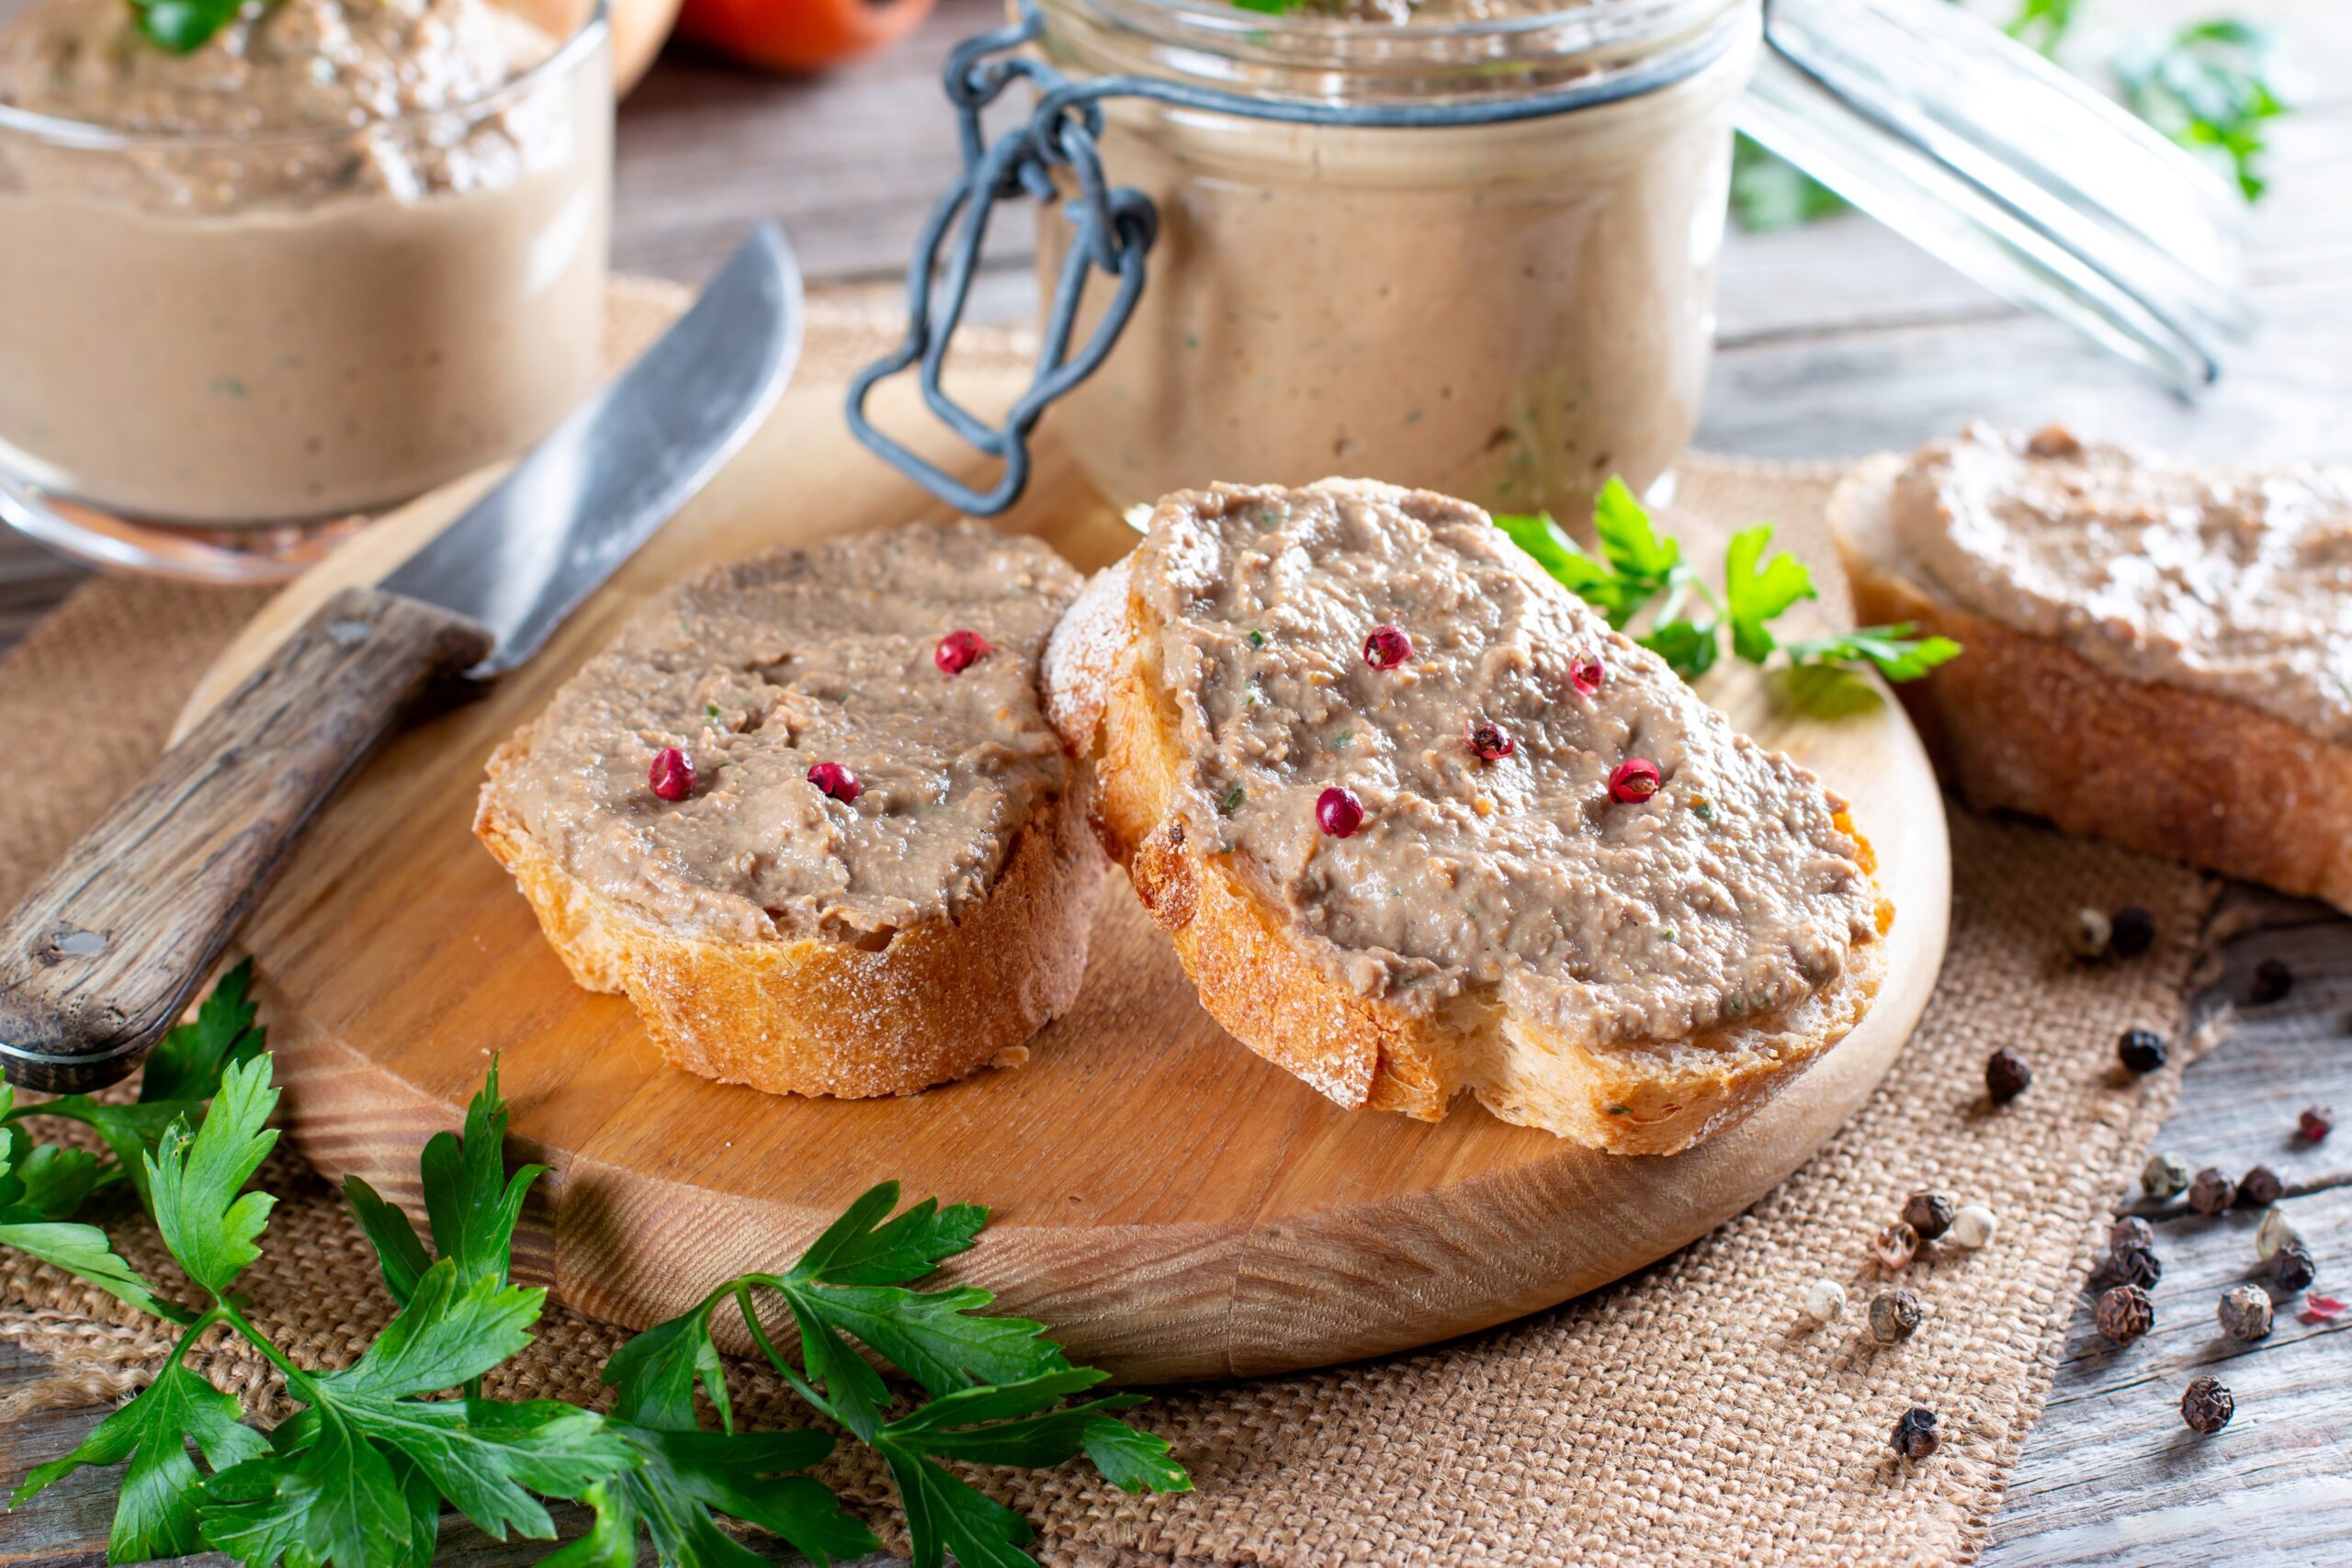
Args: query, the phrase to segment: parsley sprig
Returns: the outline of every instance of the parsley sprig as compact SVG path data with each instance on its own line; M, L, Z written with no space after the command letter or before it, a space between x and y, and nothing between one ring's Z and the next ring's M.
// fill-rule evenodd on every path
M1648 513L1620 479L1611 477L1596 499L1594 522L1600 555L1587 554L1548 514L1496 516L1494 521L1556 580L1600 610L1613 628L1626 630L1640 613L1654 606L1646 629L1634 637L1687 679L1696 679L1716 664L1726 629L1736 656L1762 666L1779 650L1792 666L1872 667L1890 681L1909 681L1960 654L1960 645L1946 637L1916 637L1910 624L1858 628L1851 633L1781 644L1768 625L1801 601L1817 597L1810 570L1786 550L1771 552L1773 525L1760 524L1734 535L1727 547L1720 594L1684 558L1679 540L1659 534Z
M2112 65L2127 103L2139 117L2190 151L2214 153L2227 163L2245 199L2251 203L2266 193L2267 182L2256 165L2267 148L2266 125L2288 110L2267 78L2272 42L2263 28L2241 20L2223 18L2183 27L2161 45L2139 44L2116 56Z
M1127 1491L1190 1489L1165 1442L1114 1417L1141 1397L1089 1394L1106 1374L1071 1365L1035 1321L981 1315L990 1294L972 1286L929 1292L907 1288L974 1244L986 1211L927 1200L899 1213L896 1182L865 1192L789 1269L727 1280L689 1313L630 1339L604 1370L617 1393L609 1415L548 1399L509 1403L482 1397L483 1378L528 1345L546 1294L509 1280L514 1229L540 1167L505 1168L506 1113L493 1066L459 1133L437 1134L424 1149L419 1168L431 1248L404 1213L356 1178L344 1188L399 1311L353 1366L331 1372L302 1367L249 1319L234 1284L258 1258L275 1199L248 1186L276 1144L267 1123L277 1100L244 964L222 980L197 1018L157 1046L138 1106L109 1107L75 1098L18 1107L0 1086L0 1244L19 1247L181 1327L156 1378L65 1456L26 1475L12 1507L83 1466L125 1465L107 1557L121 1563L215 1549L255 1568L422 1568L433 1559L445 1503L494 1537L555 1538L547 1498L578 1499L594 1509L594 1527L545 1561L572 1568L624 1568L638 1562L640 1535L665 1568L761 1562L718 1526L722 1515L771 1531L819 1563L878 1549L873 1533L807 1472L835 1446L825 1430L739 1431L711 1318L723 1305L739 1309L752 1341L809 1406L882 1454L905 1502L916 1563L936 1568L949 1551L970 1568L1024 1562L1032 1527L946 1465L1053 1466L1082 1454ZM201 1337L221 1327L251 1343L278 1371L299 1412L266 1434L187 1359ZM198 1299L169 1301L115 1251L104 1230L71 1217L97 1192L132 1184ZM117 1158L32 1144L20 1122L45 1114L92 1124ZM898 1398L863 1350L900 1369L930 1397L918 1404ZM797 1363L778 1348L763 1307L797 1329ZM707 1429L695 1404L698 1387L719 1422Z
M186 55L199 50L236 16L246 0L130 0L139 30L152 42L172 54Z
M2266 148L2266 125L2289 110L2269 80L2270 37L2257 25L2227 17L2183 27L2167 36L2130 42L2106 62L2125 104L2135 115L2190 151L2210 153L2226 162L2247 202L2259 200L2267 185L2255 165ZM1788 229L1847 210L1849 204L1837 193L1743 133L1736 143L1730 208L1742 229L1761 232ZM2018 0L2003 30L2053 60L2077 20L2077 0Z

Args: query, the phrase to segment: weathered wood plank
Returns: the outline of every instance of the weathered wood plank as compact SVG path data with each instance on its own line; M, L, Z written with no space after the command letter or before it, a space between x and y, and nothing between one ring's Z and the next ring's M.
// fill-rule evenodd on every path
M2225 1553L2233 1564L2300 1564L2344 1559L2352 1526L2352 1403L2342 1394L2352 1374L2351 1319L2323 1327L2300 1324L2284 1309L2272 1337L2248 1348L2221 1337L2213 1318L2220 1291L2256 1273L2252 1210L2207 1219L2175 1202L2152 1205L2130 1184L2118 1191L2117 1208L2151 1215L2165 1272L2154 1292L2157 1329L2141 1344L2118 1351L2098 1337L2089 1317L2098 1292L2086 1290L2072 1324L2051 1403L2029 1438L1984 1562L1996 1568L2210 1562ZM2277 1004L2240 1007L2232 1034L2186 1070L2180 1106L2155 1141L2196 1167L2213 1163L2235 1175L2257 1160L2273 1165L2289 1185L2287 1206L2315 1252L2322 1291L2352 1295L2352 1133L2314 1145L2295 1135L2295 1113L2313 1100L2352 1108L2352 922L2318 906L2246 888L2228 897L2222 919L2247 929L2227 944L2209 999L2245 999L2256 964L2278 956L2295 969L2295 990ZM2218 1376L2234 1392L2239 1413L2226 1432L2200 1443L2179 1422L2179 1392L2199 1372Z

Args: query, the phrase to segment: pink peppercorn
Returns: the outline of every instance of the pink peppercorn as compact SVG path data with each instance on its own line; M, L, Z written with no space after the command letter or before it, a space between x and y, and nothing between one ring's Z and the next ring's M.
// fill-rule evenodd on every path
M696 779L693 761L678 748L664 748L656 752L649 771L649 784L654 794L662 800L675 802L685 800L694 794Z
M844 766L835 762L825 761L813 764L807 773L808 781L825 795L846 804L854 802L862 792L862 785L854 773Z
M1493 721L1481 719L1471 722L1467 733L1467 745L1483 761L1492 761L1509 758L1516 750L1515 738L1502 726Z
M993 651L991 645L976 632L967 629L956 629L946 634L939 639L934 650L934 662L943 672L954 676Z
M1628 804L1642 804L1657 794L1661 784L1661 775L1656 762L1637 757L1622 761L1611 773L1609 779L1610 793L1616 801Z
M1393 625L1383 625L1375 627L1367 637L1363 646L1363 657L1367 665L1375 670L1385 671L1396 668L1412 657L1413 648L1409 637L1401 628Z
M1597 654L1584 654L1574 659L1569 667L1569 678L1572 687L1579 695L1589 697L1596 695L1605 682L1606 671L1604 664Z
M1358 830L1366 814L1359 798L1350 790L1342 786L1333 786L1323 790L1317 802L1316 816L1322 831L1330 836L1344 839L1351 836Z

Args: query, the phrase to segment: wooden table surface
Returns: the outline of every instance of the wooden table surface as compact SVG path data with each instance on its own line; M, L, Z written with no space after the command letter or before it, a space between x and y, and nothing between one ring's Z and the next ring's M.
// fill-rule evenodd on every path
M2252 217L2251 284L2265 321L2216 389L2192 401L2164 392L2047 321L2019 313L1867 220L1850 217L1771 236L1733 234L1722 271L1719 353L1699 443L1713 450L1773 457L1830 457L1911 445L1976 415L2022 424L2052 419L2221 459L2352 458L2352 16L2335 0L2085 0L2089 27L2229 11L2266 18L2285 34L2297 112L2276 129L2272 192ZM2352 1562L2352 1335L2289 1319L2254 1348L2221 1340L2211 1317L2217 1292L2252 1269L2252 1215L2159 1218L2158 1332L2125 1355L2108 1355L2079 1303L2048 1411L2029 1439L1985 1555L1994 1565ZM940 14L899 51L815 81L775 81L673 50L621 112L615 247L616 266L698 281L757 216L783 219L814 284L893 300L911 236L956 160L953 123L934 84L945 47L1001 14L994 0L944 0ZM2315 1100L2352 1111L2352 924L2321 908L2235 888L2223 904L2231 936L2208 1001L2245 1000L2255 963L2281 956L2298 977L2286 1001L2241 1009L2233 1035L2188 1069L2179 1108L2157 1145L2233 1171L2267 1159L2289 1181L2287 1206L2319 1256L2323 1287L2352 1292L2352 1130L2316 1146L2293 1137L2296 1111ZM0 1565L100 1562L114 1472L85 1472L0 1523ZM12 640L77 581L74 570L0 535L0 647ZM1026 217L1002 223L977 310L998 320L1024 317L1031 306ZM0 1483L67 1448L101 1411L51 1411L0 1431ZM2212 1370L2236 1391L2238 1416L2220 1438L2191 1440L2173 1403L2197 1370ZM461 1525L449 1532L447 1561L507 1564L539 1553L483 1543ZM0 1391L39 1373L24 1355L0 1345Z

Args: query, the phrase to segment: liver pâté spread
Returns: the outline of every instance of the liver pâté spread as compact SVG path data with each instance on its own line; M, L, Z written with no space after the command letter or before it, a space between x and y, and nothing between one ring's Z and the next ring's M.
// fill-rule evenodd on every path
M558 54L559 39L492 0L277 0L250 5L194 52L174 55L142 36L125 0L0 0L0 106L62 123L67 135L0 118L0 445L9 468L62 493L151 518L230 525L301 521L403 500L536 440L593 388L600 368L611 104L601 52Z
M2203 468L2106 443L2083 442L2058 426L2026 436L1972 423L1958 438L1923 446L1895 479L1892 523L1896 540L1936 586L1972 613L2064 642L2095 664L2136 680L2164 682L2236 699L2326 739L2352 743L2352 475L2312 466L2272 470Z
M1838 978L1856 944L1875 937L1875 897L1854 841L1832 818L1843 805L1797 765L1736 733L1656 657L1611 631L1597 613L1552 581L1474 506L1429 493L1330 481L1299 491L1220 486L1162 502L1133 570L1153 634L1144 651L1179 713L1176 810L1190 840L1211 845L1355 991L1417 1010L1499 1002L1551 1030L1598 1043L1664 1041L1780 1011ZM1660 787L1638 803L1614 797L1611 776L1635 757L1656 763ZM1345 838L1318 823L1317 802L1334 786L1352 791L1363 818Z
M582 668L533 726L529 752L496 784L508 808L574 877L666 931L729 942L808 935L865 942L932 917L952 917L989 892L1015 834L1041 801L1068 788L1069 762L1043 714L1034 677L1045 639L1079 587L1078 575L1046 546L965 522L866 534L707 570L639 611L614 645ZM666 802L649 788L650 762L665 747L690 757L697 784L686 799ZM950 673L938 646L951 631L977 632L989 650ZM856 788L824 794L808 775L820 762L846 769Z

